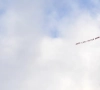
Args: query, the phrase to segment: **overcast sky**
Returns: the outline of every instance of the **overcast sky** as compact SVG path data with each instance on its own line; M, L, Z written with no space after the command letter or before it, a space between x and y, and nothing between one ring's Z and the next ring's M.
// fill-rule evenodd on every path
M0 90L100 90L100 39L95 40L84 44L76 45L74 44L78 42L84 41L100 36L100 0L0 0Z

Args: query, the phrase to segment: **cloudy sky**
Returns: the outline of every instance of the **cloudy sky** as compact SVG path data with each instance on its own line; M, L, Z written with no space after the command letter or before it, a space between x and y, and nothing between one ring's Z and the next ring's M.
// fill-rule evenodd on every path
M0 90L100 90L100 39L88 43L77 45L74 44L78 42L94 38L100 35L100 0L0 0Z

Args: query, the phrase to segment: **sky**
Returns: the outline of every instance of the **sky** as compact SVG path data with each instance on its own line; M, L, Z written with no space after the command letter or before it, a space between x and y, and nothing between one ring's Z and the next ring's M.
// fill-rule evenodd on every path
M100 0L0 0L0 90L100 90L100 41L99 39L83 44L75 45L77 42L84 41L100 36Z

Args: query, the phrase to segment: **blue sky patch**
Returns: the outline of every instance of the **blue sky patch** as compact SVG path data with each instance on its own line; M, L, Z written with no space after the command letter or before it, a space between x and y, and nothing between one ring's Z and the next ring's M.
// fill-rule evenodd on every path
M50 37L55 38L59 37L59 33L58 30L54 29L52 30L50 30L49 33Z

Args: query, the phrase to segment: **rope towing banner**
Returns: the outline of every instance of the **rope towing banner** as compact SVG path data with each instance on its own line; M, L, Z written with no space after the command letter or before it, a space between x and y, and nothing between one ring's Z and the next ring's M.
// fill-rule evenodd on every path
M100 38L100 37L97 37L89 40L76 43L76 45L82 44L88 42L95 40Z

